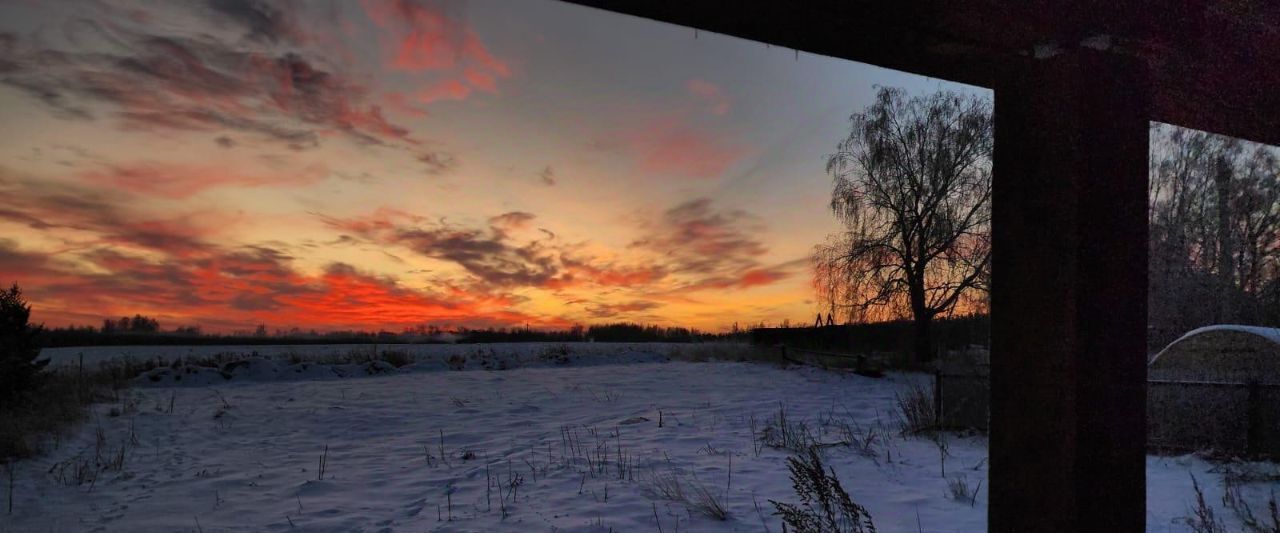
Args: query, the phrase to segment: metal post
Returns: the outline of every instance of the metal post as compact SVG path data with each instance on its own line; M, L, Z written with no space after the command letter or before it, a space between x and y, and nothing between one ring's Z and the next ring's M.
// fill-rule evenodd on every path
M1265 422L1263 418L1261 396L1261 386L1257 380L1253 380L1247 383L1247 429L1246 450L1247 456L1254 457L1262 453L1261 431Z

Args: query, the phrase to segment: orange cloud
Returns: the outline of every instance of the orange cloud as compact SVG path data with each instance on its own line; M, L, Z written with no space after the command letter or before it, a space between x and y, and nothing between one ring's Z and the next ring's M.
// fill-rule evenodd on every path
M209 189L228 186L251 187L278 186L298 186L316 183L328 175L328 169L321 165L316 165L265 174L243 172L221 166L141 162L127 165L114 165L84 173L81 177L83 181L142 195L178 199L189 197Z

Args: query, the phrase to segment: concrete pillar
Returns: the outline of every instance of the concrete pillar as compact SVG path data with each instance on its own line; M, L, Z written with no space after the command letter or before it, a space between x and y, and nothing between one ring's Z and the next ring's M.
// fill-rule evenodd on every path
M1066 51L1046 59L1028 59L996 88L993 172L993 235L989 532L1143 531L1145 519L1145 412L1147 269L1148 93L1142 67L1127 58L1093 50Z

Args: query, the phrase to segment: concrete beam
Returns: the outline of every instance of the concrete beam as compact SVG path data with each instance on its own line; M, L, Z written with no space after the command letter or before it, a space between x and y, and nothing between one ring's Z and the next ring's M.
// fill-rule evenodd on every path
M1150 73L1149 119L1280 146L1280 21L1280 3L1272 0L1205 0L1162 2L1143 0L1026 0L1015 2L991 0L964 1L946 0L824 0L748 2L733 0L564 0L571 2L810 52L995 89L1024 58L1061 51L1101 49L1138 59Z
M1142 65L1128 58L1084 49L1024 63L995 89L995 144L993 160L993 236L989 532L1143 531L1145 516L1145 410L1147 269L1148 83Z

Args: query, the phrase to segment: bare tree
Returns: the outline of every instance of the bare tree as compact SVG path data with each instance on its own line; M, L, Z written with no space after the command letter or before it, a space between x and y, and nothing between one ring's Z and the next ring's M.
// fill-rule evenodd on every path
M1280 310L1266 308L1275 305L1271 291L1280 272L1280 167L1275 149L1209 133L1154 124L1151 137L1150 216L1151 237L1150 296L1151 346L1158 347L1189 329L1211 323L1246 322L1276 325L1270 317Z
M816 247L814 254L815 284L821 304L848 322L909 317L914 321L915 358L922 361L932 357L931 321L937 316L953 312L963 301L975 311L984 310L989 279L992 124L989 100L947 91L913 97L896 88L880 88L875 103L850 117L852 130L828 159L827 170L834 182L830 208L845 228Z

